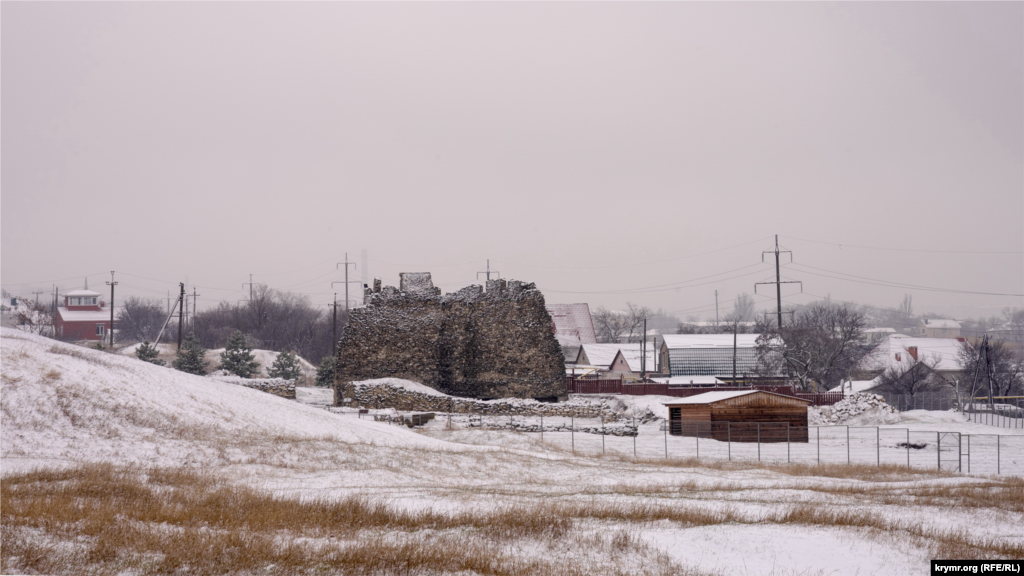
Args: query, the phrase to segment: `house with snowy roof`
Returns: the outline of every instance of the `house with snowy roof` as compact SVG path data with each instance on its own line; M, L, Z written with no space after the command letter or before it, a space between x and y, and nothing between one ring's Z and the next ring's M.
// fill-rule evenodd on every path
M928 338L957 338L961 336L961 326L959 322L951 319L922 319L920 323L916 328L915 335Z
M554 335L562 348L566 362L573 362L578 354L581 345L597 343L596 333L588 303L576 303L574 304L547 304L546 308L552 319Z
M961 338L926 338L905 336L897 334L889 336L878 343L858 364L858 368L865 373L877 375L890 368L908 367L922 361L933 371L940 374L954 374L963 370L958 354L965 341Z
M600 344L582 344L576 359L576 365L597 367L598 371L639 377L642 371L648 373L658 373L660 368L657 363L656 349L648 343L646 352L641 348L641 343L608 343Z
M106 303L100 300L100 294L85 288L80 290L74 290L64 294L63 305L58 306L55 319L56 337L60 339L71 340L101 341L111 328L110 315L110 310L106 307Z

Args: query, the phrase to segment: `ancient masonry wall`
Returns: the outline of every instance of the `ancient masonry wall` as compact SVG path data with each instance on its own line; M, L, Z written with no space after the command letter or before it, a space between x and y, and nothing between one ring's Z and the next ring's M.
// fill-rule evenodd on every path
M619 420L619 415L604 403L584 402L574 401L555 403L538 402L531 399L506 399L485 401L481 400L424 394L402 388L381 384L350 384L348 388L350 401L347 405L353 408L384 409L391 408L401 411L481 414L487 415L538 416L571 417L596 419L602 417L608 422Z
M430 283L429 273L403 274L401 287L381 287L379 280L364 295L364 306L353 310L339 343L335 402L340 405L346 384L353 381L387 377L401 378L419 382L445 393L457 396L479 398L560 398L566 396L562 353L552 330L553 324L540 291L531 283L500 280L488 281L486 292L481 286L470 286L458 292L444 295Z
M232 376L210 376L210 378L223 382L234 384L258 390L292 400L296 399L295 382L278 378L252 379L248 379Z

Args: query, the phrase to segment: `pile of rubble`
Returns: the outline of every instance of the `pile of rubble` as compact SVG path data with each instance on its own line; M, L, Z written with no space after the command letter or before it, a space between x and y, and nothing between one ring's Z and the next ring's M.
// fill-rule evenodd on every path
M895 408L887 404L882 396L876 394L862 393L856 393L845 398L832 406L812 407L808 409L808 420L810 425L847 425L851 424L866 425L888 424L899 422L899 413Z

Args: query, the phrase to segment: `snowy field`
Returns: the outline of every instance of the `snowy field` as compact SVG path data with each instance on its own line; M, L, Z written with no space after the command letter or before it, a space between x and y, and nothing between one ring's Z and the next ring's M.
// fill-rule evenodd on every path
M462 527L413 530L367 527L348 535L275 533L267 546L324 555L339 547L349 551L373 542L392 550L433 550L445 557L465 559L470 550L493 560L486 571L464 563L444 568L385 570L376 573L812 575L929 574L929 559L948 556L1024 557L1024 484L1019 480L914 468L859 466L771 466L764 462L785 460L785 444L765 447L760 466L748 446L733 445L733 463L721 455L721 443L700 439L701 460L696 461L696 439L667 437L657 421L639 425L636 460L632 455L634 438L560 432L532 433L480 429L442 418L419 431L326 410L330 390L297 388L298 402L140 362L133 358L80 348L3 329L0 464L5 488L30 484L29 471L64 469L73 476L89 464L104 463L126 471L182 470L205 474L224 487L246 487L286 500L325 504L354 496L401 511L464 516ZM18 515L17 506L4 505L3 573L25 572L27 550L60 550L73 564L62 573L147 573L160 571L161 554L149 553L139 561L125 551L104 554L89 532L70 536ZM560 532L518 536L476 528L481 514L518 511L520 518L548 514L566 521ZM902 453L889 447L908 428L924 437L937 425L922 414L922 420L884 427L883 456L897 464ZM871 463L877 447L874 436L859 438L850 461ZM831 436L822 437L830 463L844 461ZM949 431L976 434L973 422L949 422ZM328 564L305 567L299 573L344 573ZM243 573L286 574L278 562ZM657 399L641 399L651 405L630 407L639 418L649 409L658 411ZM810 462L810 444L791 449L801 462ZM210 561L230 555L225 548L203 552ZM190 529L162 522L153 533Z

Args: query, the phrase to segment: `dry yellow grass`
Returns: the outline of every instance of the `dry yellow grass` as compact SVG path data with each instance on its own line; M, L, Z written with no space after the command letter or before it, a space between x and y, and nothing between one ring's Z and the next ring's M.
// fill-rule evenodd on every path
M145 474L105 465L95 465L72 470L38 472L5 478L0 485L3 543L1 561L4 572L69 573L82 571L211 574L259 572L273 574L318 573L372 574L465 572L498 575L595 573L593 560L555 563L542 556L515 554L516 546L560 542L572 528L574 519L565 509L508 507L486 512L439 513L434 511L409 511L360 498L302 501L278 498L248 488L220 486L214 478L181 470L152 470ZM683 569L654 554L643 574L677 574ZM633 554L651 555L643 547L618 532L608 544L619 555L630 541ZM588 551L599 560L607 551Z

